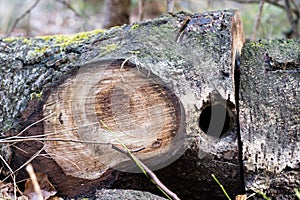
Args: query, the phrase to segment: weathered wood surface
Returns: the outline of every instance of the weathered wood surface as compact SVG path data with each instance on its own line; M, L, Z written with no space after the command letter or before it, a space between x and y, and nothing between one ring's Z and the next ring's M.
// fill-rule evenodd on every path
M20 135L24 137L42 135L43 141L35 141L18 143L11 147L15 155L11 157L3 144L4 154L14 169L25 163L29 158L46 145L42 152L45 156L38 156L31 162L37 171L46 173L61 195L74 196L96 187L106 187L129 188L159 192L142 174L122 173L111 168L128 167L128 162L117 152L112 152L111 145L116 145L115 137L90 135L91 132L106 134L110 133L98 121L103 120L132 150L141 149L135 154L152 167L161 169L156 172L166 185L176 191L180 197L190 199L202 199L208 197L223 198L222 192L211 177L213 172L227 188L232 197L242 190L239 167L237 139L236 134L234 80L233 74L235 53L241 50L243 43L243 33L239 13L232 10L190 15L184 14L166 15L153 20L115 28L105 31L97 31L70 36L62 36L35 38L5 39L1 41L0 63L1 67L0 131L3 136L16 135L33 123L45 118L42 122L32 126ZM111 151L111 164L102 161L102 151ZM114 103L112 97L123 100L124 108ZM137 139L128 142L122 134L127 133L124 129L129 128L128 137ZM152 117L142 110L152 111L156 117ZM129 93L126 87L139 86ZM17 174L20 179L25 176L24 170ZM155 100L150 102L142 98L149 96ZM57 138L70 141L49 141ZM92 140L101 144L87 144ZM142 127L148 123L146 132ZM141 107L136 106L141 98ZM89 125L96 122L96 127ZM159 150L165 157L160 157ZM132 79L136 82L125 82ZM129 121L124 114L128 113Z
M295 195L294 188L300 188L300 47L300 41L284 40L259 40L261 41L245 45L242 52L241 66L240 97L240 127L243 145L243 152L246 186L247 190L264 191L267 195L276 199L296 199Z
M2 136L15 135L29 125L45 117L50 116L46 122L36 124L21 135L28 136L64 131L63 125L76 129L77 118L69 119L73 112L84 113L92 108L90 100L73 106L68 103L93 94L95 77L105 74L104 78L114 80L114 73L123 75L135 81L125 84L117 78L112 87L126 85L135 89L128 94L136 94L134 102L149 96L156 100L144 108L131 106L139 113L143 110L162 110L153 118L138 118L134 120L134 112L130 117L130 122L124 120L129 111L116 105L117 121L105 115L105 107L97 107L99 119L103 119L115 132L119 127L130 128L137 124L134 134L144 134L141 124L150 124L147 129L162 122L177 122L168 124L167 134L158 138L157 131L147 137L140 135L131 149L146 147L138 155L151 165L155 168L159 149L167 151L175 147L182 147L185 152L179 159L156 172L168 187L179 192L179 197L204 199L208 197L223 198L222 192L209 175L214 172L232 196L241 191L237 145L234 99L233 61L235 50L241 48L242 35L239 29L238 16L231 12L216 12L187 18L184 14L165 16L154 20L107 30L68 36L20 39L2 39L0 44L1 52L0 128ZM299 123L300 82L299 67L299 41L272 40L246 44L241 54L240 111L239 115L243 154L244 173L247 192L260 190L275 198L286 199L293 199L295 195L293 189L300 187L299 172L299 136L300 132ZM36 170L46 173L62 195L73 196L97 187L145 189L160 194L155 187L141 174L123 173L109 169L107 162L99 163L93 145L84 145L78 142L46 141L57 137L61 139L84 140L100 139L107 151L111 151L112 138L103 141L95 135L73 137L74 131L69 130L69 134L46 136L44 142L24 142L15 145L19 148L12 148L14 156L10 155L8 146L2 145L2 155L15 169L24 163L46 143L47 147L43 154L51 154L52 158L38 157L32 161ZM223 135L215 145L215 140L205 134L209 130L205 123L199 123L199 119L210 117L209 110L213 107L217 110L226 101L228 115ZM123 106L128 100L123 90L111 90L108 84L99 94L114 94L117 99L122 99ZM182 134L185 138L185 145L174 143L172 138ZM105 95L98 95L98 101L105 103ZM79 131L91 133L93 126ZM94 167L84 168L85 164L96 163ZM215 26L210 27L211 18L216 19ZM113 160L121 161L124 157L120 159L116 153ZM65 160L77 163L76 165L68 164ZM78 84L89 88L84 91ZM20 178L27 176L21 171ZM148 101L144 99L142 105L146 105ZM178 159L166 154L167 158ZM175 136L170 133L177 129ZM155 87L157 94L152 91ZM183 26L186 21L188 26Z

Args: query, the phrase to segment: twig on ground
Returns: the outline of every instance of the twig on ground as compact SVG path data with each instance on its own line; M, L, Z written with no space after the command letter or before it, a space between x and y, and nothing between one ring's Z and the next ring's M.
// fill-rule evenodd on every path
M259 28L260 21L263 8L263 7L265 0L260 0L259 9L256 19L254 28L253 29L253 33L251 37L251 41L255 41L258 28Z
M6 32L6 37L11 36L9 35L13 32L17 25L20 20L22 19L32 11L37 5L40 1L41 0L36 0L34 4L21 15L20 17L16 18L12 25L10 29L8 28Z
M37 180L37 178L32 165L30 164L29 163L26 167L26 171L28 172L29 176L31 179L34 189L35 192L37 196L38 200L43 200L43 196L41 190L41 189Z
M16 192L17 194L16 189L17 187L15 174L9 165L6 161L2 156L1 154L0 157L0 158L5 165L8 169L10 172L11 174L7 177L11 176L13 180L14 188L14 195L16 198ZM4 183L5 178L4 180L2 180Z
M41 152L45 149L45 144L39 151L34 154L31 158L27 160L24 164L14 171L11 170L11 174L4 178L3 181L5 181L8 177L13 175L21 169L23 168L28 164L34 159L38 156L39 156Z
M108 130L122 147L119 147L115 145L112 145L112 148L128 156L141 170L155 185L156 183L156 185L166 197L170 199L179 200L179 199L176 194L171 191L165 186L164 186L152 171L146 166L136 157L132 154L132 153L127 147L115 134L104 122L105 121L100 120L100 121L104 127Z
M123 147L117 147L119 146L112 145L112 148L124 154L128 157L133 161L136 163L138 163L151 178L157 186L170 196L171 198L175 200L179 200L179 199L175 193L174 193L165 186L157 177L149 168L145 165L135 156L129 151L122 148Z

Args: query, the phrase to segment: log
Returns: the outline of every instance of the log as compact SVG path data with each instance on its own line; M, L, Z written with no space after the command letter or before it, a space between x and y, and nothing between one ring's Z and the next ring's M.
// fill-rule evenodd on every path
M245 176L246 188L249 191L260 191L266 193L268 197L273 197L277 199L296 199L294 188L300 188L300 111L300 59L299 48L300 42L296 40L261 40L257 42L246 44L242 51L241 65L240 98L240 127L243 146L244 172Z
M180 13L164 15L159 18L131 25L117 27L104 31L100 30L68 36L50 36L31 38L4 38L1 42L1 89L0 130L5 139L1 140L2 148L8 148L3 143L14 143L9 146L14 154L9 155L7 149L3 155L15 171L34 156L31 161L36 171L46 174L61 196L73 197L98 188L121 188L145 190L161 195L155 186L142 174L134 174L140 171L126 156L114 150L113 146L125 144L131 151L157 174L169 188L177 193L181 199L204 199L208 194L212 198L224 198L223 194L211 176L212 172L225 185L229 194L233 197L243 191L243 180L241 179L238 150L238 134L234 74L236 53L240 52L244 42L243 30L239 12L234 10L226 10L197 14ZM16 176L20 181L28 175L21 169Z

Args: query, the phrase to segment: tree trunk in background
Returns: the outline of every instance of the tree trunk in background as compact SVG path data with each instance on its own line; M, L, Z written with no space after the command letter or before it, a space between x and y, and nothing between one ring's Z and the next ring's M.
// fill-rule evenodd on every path
M174 8L176 3L176 0L167 0L167 12L174 12Z
M105 28L108 28L116 26L120 26L124 24L129 24L130 16L130 0L105 0L105 7L104 5L105 11L105 19L104 24L103 22Z

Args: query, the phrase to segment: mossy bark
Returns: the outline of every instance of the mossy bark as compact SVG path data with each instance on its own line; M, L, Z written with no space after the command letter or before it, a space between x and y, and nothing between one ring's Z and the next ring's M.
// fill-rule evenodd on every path
M243 154L246 184L247 190L260 191L265 193L269 196L278 199L294 199L295 195L294 188L300 187L300 104L300 41L294 40L261 40L257 42L246 44L242 51L240 91L240 126L243 145Z
M223 198L222 192L212 178L210 173L214 173L226 188L232 197L242 191L239 167L237 137L234 84L234 78L233 74L235 54L241 50L243 43L243 32L239 12L232 10L190 15L183 13L162 16L156 19L135 24L116 27L106 31L99 31L68 36L60 36L33 38L4 38L1 42L0 62L1 66L0 77L1 81L0 102L1 107L0 130L2 136L15 135L31 124L46 117L44 108L54 102L47 102L52 94L58 94L60 87L70 83L86 69L105 62L118 63L120 67L125 63L144 73L145 77L159 77L159 82L171 90L182 106L184 111L184 118L176 118L185 128L184 152L180 158L168 166L156 172L172 190L176 191L181 198L198 199L204 198L208 195L212 198ZM107 187L132 188L159 192L142 174L136 175L118 172L110 169L102 176L92 180L72 176L61 167L54 159L43 157L37 157L32 162L36 170L47 174L60 193L66 196L73 196L87 191L94 187ZM11 161L11 166L15 169L24 163L44 145L40 142L25 142L16 144L18 148L13 148L14 155ZM34 125L24 132L21 136L44 135L48 121ZM211 116L210 109L220 109L224 111L221 117L214 121L206 118ZM66 122L59 112L54 119L62 125ZM211 133L207 123L220 129L216 132ZM19 172L20 177L25 177L24 172ZM160 148L159 141L153 145ZM163 98L171 96L165 92ZM203 122L199 122L199 118L204 118ZM92 160L86 160L87 165ZM173 103L174 108L179 104ZM61 145L62 150L67 150Z

